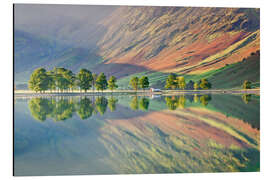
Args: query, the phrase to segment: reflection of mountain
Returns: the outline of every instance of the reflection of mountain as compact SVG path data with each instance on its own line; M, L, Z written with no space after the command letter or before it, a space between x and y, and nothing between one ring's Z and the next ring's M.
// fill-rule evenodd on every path
M107 158L108 163L117 173L162 173L185 172L206 172L259 171L259 131L254 129L249 125L242 122L234 118L228 118L222 114L199 108L189 108L175 111L171 111L151 112L145 115L128 119L109 120L101 130L101 141L111 155Z

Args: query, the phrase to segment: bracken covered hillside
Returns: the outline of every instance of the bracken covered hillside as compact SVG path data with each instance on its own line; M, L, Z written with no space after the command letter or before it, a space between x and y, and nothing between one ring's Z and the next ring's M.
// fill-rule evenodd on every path
M102 23L108 30L102 39L97 43L100 48L99 53L106 60L106 64L115 63L131 64L138 66L142 66L148 69L156 71L184 73L198 73L204 71L208 71L222 67L226 64L234 63L242 60L242 59L260 48L259 13L259 9L239 9L217 8L192 8L170 7L122 7L115 10L110 18L106 18Z

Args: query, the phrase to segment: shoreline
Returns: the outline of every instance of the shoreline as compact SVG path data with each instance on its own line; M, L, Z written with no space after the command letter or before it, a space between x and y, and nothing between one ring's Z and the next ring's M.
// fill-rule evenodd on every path
M151 92L148 90L142 91L144 90L138 90L137 92L133 90L122 90L108 91L108 90L101 92L95 91L81 92L77 91L71 92L54 92L36 93L32 91L28 90L15 90L14 93L14 97L41 97L62 96L106 96L113 95L117 96L126 95L143 95L147 96L158 95L170 96L171 95L192 94L253 94L260 95L260 89L250 89L246 90L240 89L236 89L234 90L163 90L160 92Z

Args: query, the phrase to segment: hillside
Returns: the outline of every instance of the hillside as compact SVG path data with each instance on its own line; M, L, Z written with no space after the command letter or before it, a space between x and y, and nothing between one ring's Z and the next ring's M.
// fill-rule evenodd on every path
M103 6L107 8L104 15L94 19L85 13L82 18L73 18L70 22L65 19L60 27L58 21L51 23L49 29L53 29L54 24L58 28L56 33L42 31L42 34L39 30L43 26L38 26L37 22L33 23L27 22L23 24L35 24L32 29L22 25L15 27L19 31L15 31L15 77L16 83L27 82L30 72L37 66L44 66L50 68L54 66L60 66L69 68L76 72L82 67L87 68L94 72L105 72L108 76L113 75L117 76L123 82L135 74L145 74L152 75L158 82L162 82L168 73L172 72L193 77L219 70L224 67L233 67L234 64L249 56L251 52L254 52L260 49L260 9L219 8L199 8L177 7L131 7L121 6L117 7ZM21 37L20 31L26 32L30 35L22 38L28 39L34 37L41 37L46 40L35 41L21 46L16 40ZM21 66L22 63L27 64L27 66ZM54 47L49 42L53 41Z

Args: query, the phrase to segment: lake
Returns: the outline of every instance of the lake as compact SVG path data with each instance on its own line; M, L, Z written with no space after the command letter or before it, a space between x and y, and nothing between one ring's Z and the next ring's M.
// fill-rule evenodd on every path
M187 94L178 96L117 96L81 97L77 96L29 98L15 97L14 108L14 176L51 175L71 175L100 174L177 173L218 172L237 172L260 171L260 96L245 94L238 95L220 94L212 94L197 95Z

